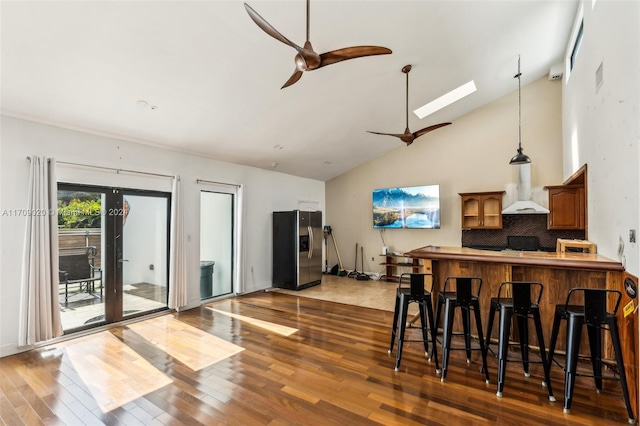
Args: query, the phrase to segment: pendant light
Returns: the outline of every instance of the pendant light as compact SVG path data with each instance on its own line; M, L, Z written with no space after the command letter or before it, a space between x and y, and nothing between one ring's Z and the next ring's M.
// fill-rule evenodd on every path
M517 153L510 161L509 165L519 165L531 163L531 159L527 155L523 153L523 149L521 145L521 84L520 79L521 75L520 68L520 56L518 56L518 73L513 77L518 79L518 89L519 111L519 142L518 146Z

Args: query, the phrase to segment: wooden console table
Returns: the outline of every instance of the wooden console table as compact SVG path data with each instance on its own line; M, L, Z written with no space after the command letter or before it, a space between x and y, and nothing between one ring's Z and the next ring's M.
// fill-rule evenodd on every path
M388 253L380 255L384 258L384 261L379 264L385 267L385 274L383 279L386 281L397 282L402 272L422 272L422 266L419 259L415 258L410 258L402 254L394 254Z

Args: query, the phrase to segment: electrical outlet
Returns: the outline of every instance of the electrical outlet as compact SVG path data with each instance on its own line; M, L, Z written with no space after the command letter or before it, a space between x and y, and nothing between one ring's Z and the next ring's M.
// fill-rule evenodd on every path
M635 229L631 229L629 232L629 242L631 243L635 243L636 241L636 231Z
M375 261L374 257L371 257L371 261Z

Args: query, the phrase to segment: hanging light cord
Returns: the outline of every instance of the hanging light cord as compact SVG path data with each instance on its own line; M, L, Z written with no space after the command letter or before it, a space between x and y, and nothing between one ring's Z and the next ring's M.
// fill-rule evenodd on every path
M520 54L518 57L518 72L515 77L516 78L518 79L518 90L519 110L519 147L521 150L521 82L520 78L521 74L520 69Z
M406 121L406 127L408 130L408 100L409 80L409 71L407 71L406 74L406 98L405 107L406 115L405 113ZM409 69L410 71L410 66Z
M310 37L309 20L310 22L310 0L307 0L306 9L306 41L309 41Z
M520 55L518 55L518 73L513 77L518 79L518 147L516 156L513 157L509 163L509 164L514 165L519 165L531 163L531 159L523 153L521 141L522 141L522 122L521 93L521 78L520 65L521 67Z

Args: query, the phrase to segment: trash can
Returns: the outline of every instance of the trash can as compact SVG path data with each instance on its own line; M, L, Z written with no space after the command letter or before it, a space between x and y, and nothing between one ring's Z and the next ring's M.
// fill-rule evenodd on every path
M213 277L215 261L201 261L200 264L201 273L200 278L200 287L201 299L211 298L213 294Z

